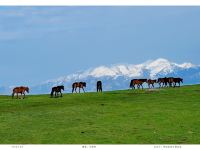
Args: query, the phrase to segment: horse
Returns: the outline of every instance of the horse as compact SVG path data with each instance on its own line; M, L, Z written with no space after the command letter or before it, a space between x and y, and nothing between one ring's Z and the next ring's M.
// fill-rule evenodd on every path
M102 82L101 81L97 81L97 92L102 92Z
M183 79L181 78L173 78L174 86L175 87L176 87L176 83L178 83L180 88L180 81L182 83L183 83Z
M60 92L60 97L62 97L62 91L61 93L62 89L64 92L64 86L63 85L61 86L52 87L52 90L50 95L51 95L52 98L54 93L55 93L55 97L58 97Z
M174 84L174 79L175 78L171 77L166 78L168 79L169 87L172 87L173 82Z
M158 78L157 83L159 83L159 88L163 87L167 87L168 79L169 78L164 77L166 78ZM162 85L161 86L161 84L162 84Z
M77 92L76 90L78 86L79 89L79 94L80 92L80 88L82 88L85 94L84 86L85 88L86 86L86 82L76 82L72 84L72 93L73 93L75 89L76 94Z
M151 84L153 89L154 87L155 82L156 84L156 80L153 80L149 79L148 81L147 79L148 87L151 88L150 86Z
M130 83L130 88L134 89L133 88L135 89L135 85L137 85L138 90L139 89L141 85L142 88L143 90L143 85L142 84L145 82L147 82L147 79L132 79Z
M23 98L24 100L25 96L25 92L29 93L29 88L28 87L20 86L21 87L16 87L13 89L12 98L13 99L16 92L17 96L17 100L18 98L18 93L20 93L22 97L22 93L24 95Z

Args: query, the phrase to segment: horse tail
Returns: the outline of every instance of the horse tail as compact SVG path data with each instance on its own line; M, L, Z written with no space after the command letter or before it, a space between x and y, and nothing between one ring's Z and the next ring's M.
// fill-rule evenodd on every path
M74 86L75 84L73 82L72 87L72 94L74 91Z
M133 86L133 81L131 80L130 84L130 88L134 87Z
M53 88L50 95L51 95L52 98L53 96Z
M16 88L14 88L13 91L12 96L12 100L14 97L14 96Z

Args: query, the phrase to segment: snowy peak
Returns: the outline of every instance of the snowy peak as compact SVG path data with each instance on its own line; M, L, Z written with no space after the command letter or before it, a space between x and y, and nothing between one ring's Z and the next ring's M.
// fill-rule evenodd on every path
M105 66L101 66L93 69L90 71L88 75L95 77L99 77L108 76L112 77L123 76L134 77L138 77L142 76L144 72L149 72L150 76L151 77L155 77L156 75L161 73L162 74L170 73L177 69L186 69L191 68L196 66L190 63L177 64L169 61L166 59L160 58L152 61L148 61L144 63L140 64L136 64L120 65L114 65L110 67Z
M92 70L89 74L90 75L95 77L108 76L116 76L117 75L117 71L115 69L106 67L107 66L101 66L99 67L98 67Z
M172 62L171 64L168 60L160 58L161 59L158 59L154 61L150 61L150 62L146 64L146 68L148 69L152 69L156 68L161 70L165 68L171 68L172 66Z
M173 62L167 61L169 60L162 58L158 58L160 59L152 60L139 64L123 64L107 66L101 66L91 69L73 74L53 80L49 80L46 82L52 82L63 83L70 80L79 81L77 80L85 79L88 77L92 77L96 78L107 77L118 78L116 77L123 76L128 78L135 77L144 77L155 78L159 75L165 75L173 72L179 70L187 69L191 68L196 67L196 65L189 63L178 64Z
M180 64L179 67L187 69L189 68L196 67L194 64L190 63L182 63L184 64Z
M155 77L157 75L155 74L162 73L160 72L167 74L165 73L169 73L173 71L176 66L176 64L174 63L172 63L165 59L161 58L158 59L153 61L152 61L147 64L146 65L146 69L150 70L150 75L151 77Z
M169 67L167 68L179 67L185 69L194 67L197 66L191 63L187 62L180 64L176 64L178 63L170 62L169 60L162 58L158 58L160 59L157 59L153 61L152 61L148 64L146 65L150 67L156 67L165 68Z

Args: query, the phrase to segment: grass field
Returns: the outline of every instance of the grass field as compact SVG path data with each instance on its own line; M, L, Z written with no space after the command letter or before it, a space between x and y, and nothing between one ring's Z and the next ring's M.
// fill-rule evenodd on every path
M129 90L98 93L72 94L64 94L64 98L49 98L49 95L28 95L26 99L14 99L12 100L10 96L0 96L0 144L200 144L200 85L194 85L192 86L186 86L179 88L166 88L158 90Z

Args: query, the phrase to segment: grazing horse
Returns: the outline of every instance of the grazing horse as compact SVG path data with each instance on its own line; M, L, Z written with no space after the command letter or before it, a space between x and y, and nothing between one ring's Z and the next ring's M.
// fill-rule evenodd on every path
M152 88L154 88L154 84L156 83L156 80L153 80L149 79L148 81L147 79L148 87L151 88L150 86L152 85Z
M175 87L176 87L176 83L178 83L180 88L180 81L182 83L183 83L183 79L181 78L173 78L174 86Z
M16 92L17 96L17 100L18 98L18 93L20 93L22 97L22 93L24 95L23 98L24 100L25 96L25 92L29 93L29 89L30 88L26 87L20 86L22 87L16 87L13 89L12 98L13 99Z
M134 89L133 88L135 89L135 85L137 85L138 90L139 89L141 85L142 88L143 90L143 85L142 84L145 82L147 82L147 79L132 79L130 83L130 88Z
M101 81L97 81L97 92L102 92L102 82Z
M76 94L77 92L76 90L78 86L79 89L79 94L80 92L80 88L82 88L85 94L84 86L85 88L86 86L86 82L76 82L72 84L72 93L73 93L75 89Z
M58 97L60 92L60 97L62 97L62 91L61 93L62 89L64 92L64 86L63 85L61 86L52 87L52 90L50 95L51 95L52 98L54 93L55 93L55 97Z

